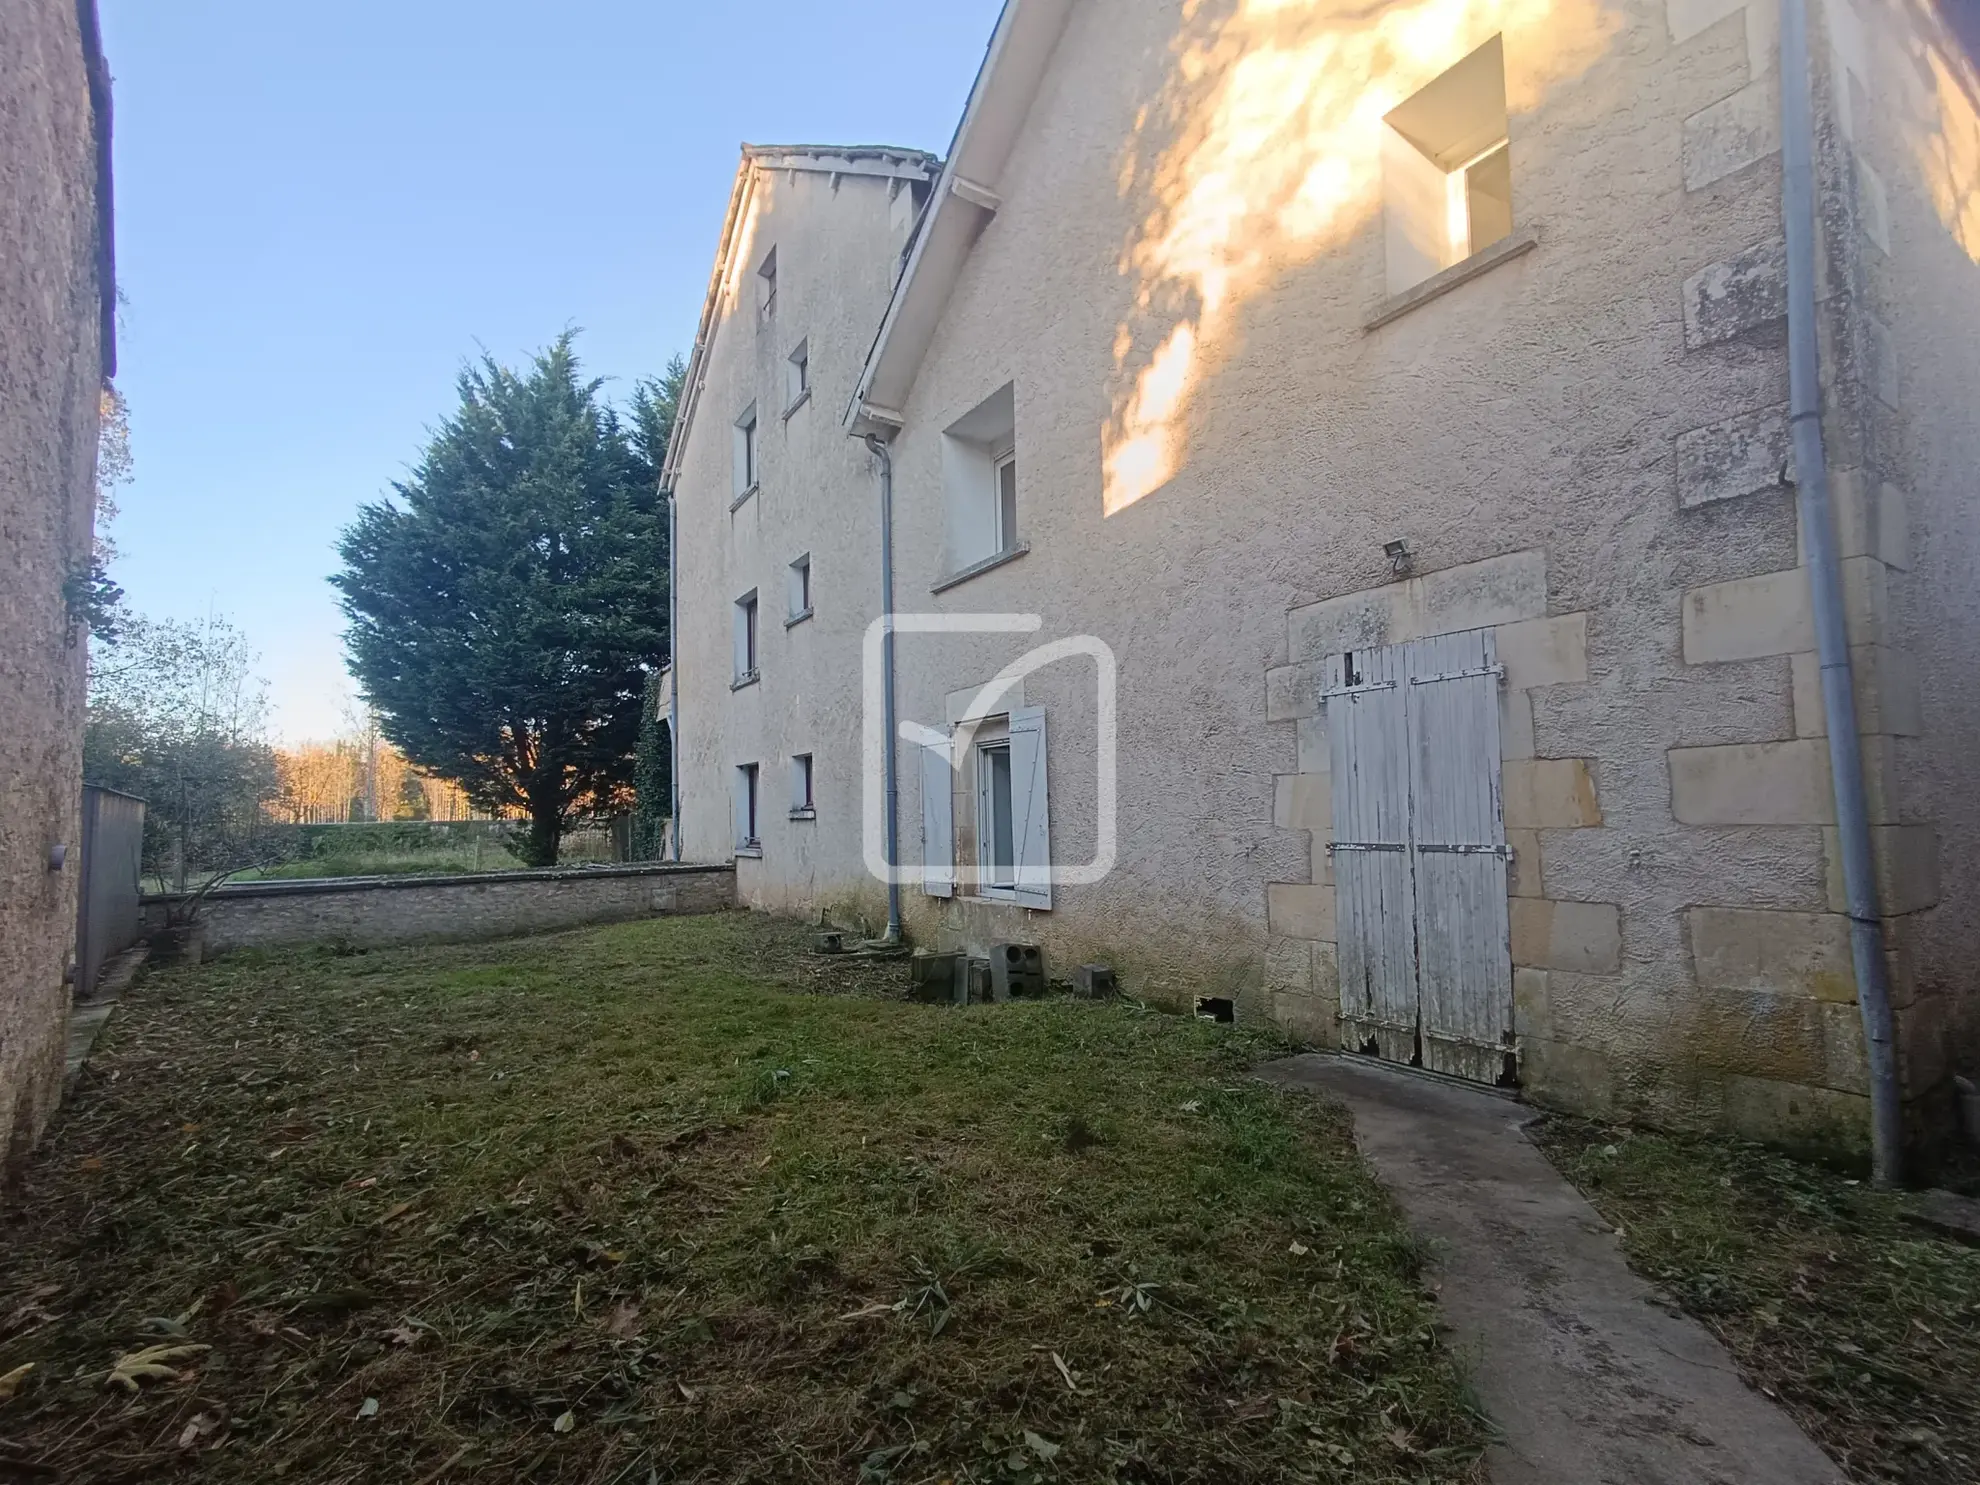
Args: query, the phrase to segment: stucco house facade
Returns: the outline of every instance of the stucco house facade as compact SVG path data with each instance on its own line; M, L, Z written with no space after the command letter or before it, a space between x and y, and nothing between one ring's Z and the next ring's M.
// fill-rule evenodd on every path
M1041 944L1054 975L1104 960L1132 993L1179 1004L1216 996L1310 1039L1493 1083L1575 1110L1848 1146L1868 1139L1870 1078L1826 717L1815 574L1834 578L1853 679L1868 883L1883 941L1901 1089L1915 1134L1942 1126L1953 1064L1975 1054L1980 908L1976 558L1980 556L1980 94L1971 64L1928 4L1833 0L1811 5L1814 294L1834 563L1802 526L1792 435L1779 14L1770 0L1404 0L1369 8L1315 0L1010 0L954 142L907 237L863 243L847 217L799 203L759 216L750 252L787 275L839 251L873 259L843 304L871 344L834 419L838 450L788 465L766 444L754 482L786 481L845 544L807 590L823 647L774 626L742 644L737 600L782 591L779 553L749 548L735 420L774 383L776 349L736 310L705 323L700 390L676 437L683 851L737 862L744 901L882 923L872 647L857 642L882 607L877 490L890 475L902 915L914 942L986 955L999 943ZM813 792L798 817L783 793L800 737Z
M67 580L88 564L92 543L100 392L114 368L114 301L109 203L109 84L98 44L94 5L73 0L14 0L0 9L0 720L0 1079L0 1158L9 1169L31 1147L58 1103L70 996L66 977L75 944L86 632L67 601Z

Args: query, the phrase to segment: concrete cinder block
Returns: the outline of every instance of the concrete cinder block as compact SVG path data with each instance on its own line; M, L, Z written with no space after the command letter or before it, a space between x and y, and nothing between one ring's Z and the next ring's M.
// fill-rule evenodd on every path
M1528 550L1443 569L1379 588L1348 594L1291 610L1288 617L1289 658L1296 663L1354 650L1544 617L1547 607L1545 556L1539 550Z
M1870 830L1882 913L1889 917L1904 916L1939 904L1941 888L1936 829L1931 824L1875 825ZM1824 831L1828 904L1833 912L1847 912L1838 832L1832 828Z
M1295 664L1267 669L1266 675L1266 721L1271 722L1293 721L1317 715L1321 709L1318 670L1313 664Z
M1586 613L1577 613L1499 626L1494 636L1498 659L1506 670L1505 685L1509 691L1588 681L1586 649Z
M1620 910L1616 905L1515 897L1510 903L1512 959L1517 966L1598 974L1617 973L1621 968Z
M1567 829L1599 826L1603 820L1588 759L1532 759L1507 761L1502 768L1502 780L1505 823L1508 829Z
M1331 774L1279 775L1275 780L1274 825L1277 829L1313 831L1331 835Z
M1773 78L1751 84L1685 119L1682 130L1681 155L1683 181L1687 191L1699 190L1780 150L1778 88Z
M1294 939L1334 941L1337 936L1334 887L1314 884L1274 883L1267 885L1267 923L1270 934Z
M1879 645L1865 645L1851 649L1852 673L1858 730L1863 733L1907 737L1922 736L1922 701L1915 662L1906 652ZM1791 657L1794 715L1797 734L1805 738L1827 737L1818 655L1810 653Z
M1794 741L1673 749L1668 754L1673 814L1681 824L1709 826L1748 825L1825 825L1835 820L1826 744L1799 738Z
M1784 319L1787 311L1785 245L1777 238L1758 243L1730 258L1707 266L1686 280L1683 286L1683 318L1686 349L1695 350L1718 344Z
M1792 475L1792 455L1787 406L1782 404L1745 413L1678 435L1675 446L1679 504L1687 509L1755 493L1783 488L1783 474Z
M1856 994L1848 918L1838 914L1789 912L1720 907L1693 907L1688 914L1696 981L1704 989L1765 990L1778 994L1795 994L1829 1002L1854 1003Z
M1688 665L1785 655L1814 649L1815 643L1806 572L1796 568L1704 586L1686 592L1682 602L1683 658Z

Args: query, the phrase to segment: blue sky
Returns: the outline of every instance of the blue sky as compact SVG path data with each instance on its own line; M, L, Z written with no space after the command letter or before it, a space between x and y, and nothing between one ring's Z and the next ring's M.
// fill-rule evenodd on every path
M329 574L338 529L415 459L426 430L451 409L459 366L482 347L512 362L576 324L586 365L620 391L690 345L741 141L884 143L945 150L994 22L999 0L761 0L747 7L646 0L372 0L270 5L266 0L102 0L105 43L115 80L118 253L124 308L119 385L130 402L136 479L120 493L117 576L137 611L156 618L225 613L250 633L273 691L276 732L291 740L333 733L348 695Z

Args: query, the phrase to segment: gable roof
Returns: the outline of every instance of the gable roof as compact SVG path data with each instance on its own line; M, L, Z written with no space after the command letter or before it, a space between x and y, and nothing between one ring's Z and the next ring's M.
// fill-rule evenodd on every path
M938 157L921 150L883 146L785 145L766 146L744 144L724 223L660 481L662 491L672 492L702 389L703 373L717 327L722 289L729 277L760 171L789 171L927 182L941 165Z
M889 435L903 424L902 408L975 239L1002 204L997 187L1069 16L1074 0L1006 0L953 143L843 420L851 432Z

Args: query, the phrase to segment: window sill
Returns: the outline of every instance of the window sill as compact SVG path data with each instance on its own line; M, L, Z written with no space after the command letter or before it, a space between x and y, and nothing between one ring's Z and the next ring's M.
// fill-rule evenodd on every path
M1424 281L1384 301L1364 324L1364 333L1371 333L1423 304L1440 297L1503 263L1522 256L1539 246L1538 229L1526 227Z
M752 671L733 680L731 686L732 693L758 684L761 678L759 671Z
M763 853L761 845L752 843L737 846L734 851L735 857L739 859L762 859Z
M787 618L784 622L784 628L789 629L812 618L815 612L812 608L808 607L802 611Z
M753 484L733 498L729 506L729 510L732 514L759 492L760 484Z
M1021 542L1015 546L969 565L938 580L930 589L931 594L938 594L1026 555L1030 549L1028 543Z
M811 399L811 390L807 387L789 405L781 415L783 420L787 421Z
M788 819L792 821L814 821L818 817L815 807L805 807L789 810Z

